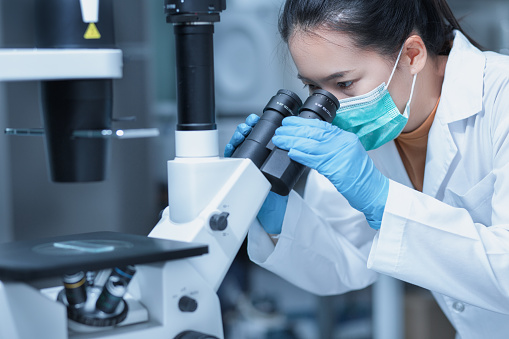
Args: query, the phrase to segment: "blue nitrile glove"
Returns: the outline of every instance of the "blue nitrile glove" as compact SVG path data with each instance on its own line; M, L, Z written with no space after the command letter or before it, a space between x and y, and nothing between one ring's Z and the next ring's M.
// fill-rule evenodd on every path
M249 134L258 121L259 121L260 117L255 114L251 114L246 118L246 122L238 125L234 133L229 142L225 147L224 153L224 157L231 157L236 149L245 139Z
M266 232L270 234L280 234L282 230L282 226L287 205L289 196L282 196L270 191L259 212L257 218L260 223Z
M298 117L288 117L283 120L283 127L278 128L272 140L277 147L288 150L291 159L316 170L327 178L348 201L352 207L364 213L369 224L374 229L380 229L383 214L388 195L389 185L389 179L380 173L363 147L356 135L345 131L329 123L315 119L306 119Z
M270 234L280 234L288 200L288 196L281 196L271 191L264 202L257 216L258 219L265 231ZM231 157L236 149L245 139L259 120L261 118L255 114L251 114L246 118L246 122L238 125L228 144L225 146L224 157Z

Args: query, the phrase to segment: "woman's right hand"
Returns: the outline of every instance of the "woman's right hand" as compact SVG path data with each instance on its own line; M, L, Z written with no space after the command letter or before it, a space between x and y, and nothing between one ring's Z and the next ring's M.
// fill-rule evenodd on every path
M257 218L266 232L270 234L280 234L288 200L288 196L282 196L270 191L257 216ZM256 114L252 114L247 117L245 122L238 125L228 144L225 146L224 157L231 157L237 148L246 138L260 119Z
M257 114L252 114L247 117L245 122L238 125L234 133L229 142L226 146L224 152L224 157L231 157L235 151L237 147L241 144L250 133L253 127L256 125L260 118Z

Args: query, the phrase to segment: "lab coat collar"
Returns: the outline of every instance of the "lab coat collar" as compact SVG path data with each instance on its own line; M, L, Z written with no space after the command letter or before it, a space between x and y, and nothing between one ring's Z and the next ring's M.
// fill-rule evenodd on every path
M435 117L445 124L464 119L476 114L482 110L482 106L484 75L486 59L483 53L469 42L467 38L459 31L454 31L455 35L452 48L447 61L444 80L442 88L441 100ZM459 97L458 93L462 93Z
M457 146L454 141L448 124L467 118L482 111L483 103L484 74L486 59L483 53L473 46L461 32L455 30L455 37L452 50L447 61L440 102L436 113L435 120L429 132L428 139L428 144L423 187L423 193L439 198L442 193L440 189L445 178L458 151Z

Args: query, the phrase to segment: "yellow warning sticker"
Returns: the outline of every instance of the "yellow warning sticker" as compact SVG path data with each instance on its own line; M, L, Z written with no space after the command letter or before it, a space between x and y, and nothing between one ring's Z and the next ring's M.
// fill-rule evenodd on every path
M88 27L84 35L84 38L87 39L100 39L101 37L101 35L96 26L94 23L89 23Z

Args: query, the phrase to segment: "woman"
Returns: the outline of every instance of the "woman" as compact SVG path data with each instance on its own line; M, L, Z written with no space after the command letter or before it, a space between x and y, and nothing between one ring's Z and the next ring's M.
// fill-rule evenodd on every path
M280 18L280 32L289 49L303 83L312 91L320 88L333 93L341 102L333 124L295 117L286 118L273 139L274 145L288 150L291 158L312 168L303 198L294 192L287 198L270 194L258 217L262 227L252 226L249 235L249 254L253 261L307 290L319 294L336 294L365 287L376 280L379 272L430 290L462 339L507 338L509 333L509 137L509 58L494 53L482 52L465 36L444 0L287 0ZM225 153L236 147L256 121L249 117L247 125L240 126Z

